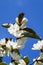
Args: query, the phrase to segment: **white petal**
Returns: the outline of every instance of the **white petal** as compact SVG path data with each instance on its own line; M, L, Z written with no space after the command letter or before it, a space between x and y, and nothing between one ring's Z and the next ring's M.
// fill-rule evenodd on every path
M21 37L20 36L23 31L19 31L19 27L17 23L16 23L13 25L9 28L8 27L8 32L13 35L17 37Z
M39 41L35 44L33 44L33 46L32 50L38 50L42 49L43 51L43 40L40 41Z
M24 48L25 44L27 38L20 38L22 39L18 39L17 42L18 48Z
M23 29L26 25L26 21L27 23L28 19L24 17L22 21L21 29L22 27Z
M0 40L0 45L5 45L6 43L4 42L6 42L5 38L4 38Z

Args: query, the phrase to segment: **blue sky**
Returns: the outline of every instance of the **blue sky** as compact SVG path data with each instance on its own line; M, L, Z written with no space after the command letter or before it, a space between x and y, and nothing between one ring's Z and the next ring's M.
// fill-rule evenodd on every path
M2 24L5 23L9 22L10 23L14 23L15 21L16 16L17 17L20 12L24 12L25 13L25 17L29 18L28 19L28 21L26 25L29 27L30 27L36 31L38 35L40 35L43 39L43 0L0 0L0 39L7 37L12 37L15 41L15 37L9 34L7 30L1 27ZM31 49L33 44L37 42L38 40L30 38L29 37L26 43L25 48L20 51L24 57L24 55L25 55L29 56L31 60L30 60L31 62L33 58L37 57L40 52L38 51L32 51ZM3 61L7 61L5 60L8 59L10 58L6 57L8 58L5 57ZM9 64L9 60L8 61ZM5 59L5 58L6 58L6 59Z

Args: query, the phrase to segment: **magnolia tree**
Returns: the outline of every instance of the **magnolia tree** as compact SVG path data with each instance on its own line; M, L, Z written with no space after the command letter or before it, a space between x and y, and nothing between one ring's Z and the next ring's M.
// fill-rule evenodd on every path
M29 57L25 56L23 57L21 53L20 54L20 49L23 49L25 47L25 43L27 39L27 38L31 38L35 39L33 38L40 40L35 44L33 44L33 46L32 50L40 50L41 52L39 56L37 57L39 58L34 59L32 63L29 65L34 65L32 64L37 65L43 65L43 41L39 35L38 37L38 35L35 31L30 28L29 29L26 25L26 21L27 23L28 19L24 17L24 13L20 13L16 19L15 18L15 23L11 24L12 23L8 23L2 24L2 27L7 29L9 33L15 36L16 38L15 42L12 38L4 38L0 40L0 65L7 65L7 63L3 62L2 61L3 56L7 55L8 57L10 54L11 58L11 63L10 61L9 65L28 65L30 61ZM30 50L30 52L31 52L31 51Z

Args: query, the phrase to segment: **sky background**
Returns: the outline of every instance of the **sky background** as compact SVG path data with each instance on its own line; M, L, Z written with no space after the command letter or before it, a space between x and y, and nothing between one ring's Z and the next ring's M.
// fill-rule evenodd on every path
M2 24L5 23L14 23L15 21L16 16L17 17L19 13L24 12L25 13L25 17L29 18L28 19L28 21L26 25L31 28L34 29L37 33L37 34L43 38L43 0L0 0L0 39L8 37L12 37L15 41L15 37L12 35L8 33L7 29L1 27ZM32 51L32 49L31 49L34 43L37 43L38 40L30 38L29 37L26 43L25 48L21 50L20 51L24 57L25 55L29 57L30 57L30 62L32 62L33 58L35 58L39 55L40 51ZM10 57L6 57L6 55L3 59L3 61L6 61L8 64L10 62L9 58L10 60ZM5 59L5 58L6 58L7 59Z

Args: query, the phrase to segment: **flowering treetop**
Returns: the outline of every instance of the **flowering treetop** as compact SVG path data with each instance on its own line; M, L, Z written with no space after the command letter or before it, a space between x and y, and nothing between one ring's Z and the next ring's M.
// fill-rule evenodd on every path
M33 49L37 50L35 49L40 50L41 50L42 53L40 55L35 61L34 60L32 64L29 65L32 65L34 62L34 65L38 65L37 62L41 61L42 62L43 57L40 61L40 59L37 59L42 57L41 56L43 55L43 41L41 37L32 29L27 27L26 24L26 23L28 20L25 16L24 18L24 13L20 13L18 16L17 18L16 16L15 23L11 24L13 23L6 23L2 24L2 27L7 28L7 29L9 33L16 37L16 38L15 42L12 38L5 38L0 40L0 63L2 63L2 60L3 56L6 55L8 56L11 55L11 63L10 61L9 65L28 65L29 61L29 58L26 56L22 57L22 54L21 54L19 49L23 49L25 45L25 43L28 37L29 38L34 38L40 40L39 42L38 40L38 43L33 45L33 48L31 49L35 50ZM41 64L39 65L43 65L43 63ZM40 43L41 41L41 45ZM2 64L2 65L3 65L4 64Z

